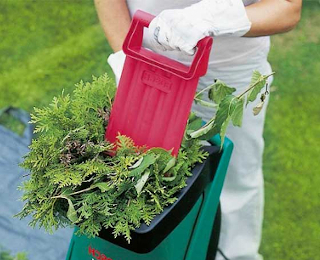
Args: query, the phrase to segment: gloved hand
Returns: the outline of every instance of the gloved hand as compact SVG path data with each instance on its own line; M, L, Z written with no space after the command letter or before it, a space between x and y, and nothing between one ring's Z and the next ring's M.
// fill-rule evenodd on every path
M242 0L203 0L199 2L183 9L178 9L164 10L151 21L148 31L151 45L153 49L168 50L180 50L190 55L194 55L196 43L206 36L242 36L250 30L251 24L248 18Z
M110 55L107 60L109 64L115 75L116 85L118 86L121 75L124 65L125 59L125 55L123 51L121 51L123 50L119 51Z

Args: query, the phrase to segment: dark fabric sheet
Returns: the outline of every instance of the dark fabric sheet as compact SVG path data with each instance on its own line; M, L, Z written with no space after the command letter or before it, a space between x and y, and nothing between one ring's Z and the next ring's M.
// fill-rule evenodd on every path
M24 203L19 200L22 194L17 188L27 177L21 177L27 173L17 165L22 161L22 156L28 152L28 145L30 144L32 136L32 127L27 123L30 119L29 115L25 112L19 109L13 108L7 108L0 111L0 114L7 113L23 122L26 126L23 136L20 136L4 127L0 125L0 245L9 250L14 254L24 251L27 252L29 260L61 260L65 259L72 234L72 228L60 230L51 235L42 230L30 228L28 225L30 218L21 220L12 217L22 209Z

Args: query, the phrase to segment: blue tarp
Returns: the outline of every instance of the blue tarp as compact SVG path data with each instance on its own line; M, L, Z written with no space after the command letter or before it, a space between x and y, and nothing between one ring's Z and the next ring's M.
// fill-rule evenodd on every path
M23 170L17 165L22 162L24 156L28 151L28 145L30 144L32 136L32 127L27 123L30 119L29 115L25 112L19 109L13 108L7 108L0 111L0 114L7 113L16 118L26 125L23 135L21 136L0 125L0 245L9 250L14 254L22 251L27 252L28 260L63 260L65 259L72 233L72 228L60 230L51 235L37 228L34 229L27 225L32 219L28 218L21 220L12 216L16 214L23 208L23 202L19 200L23 193L16 188L29 177L22 177L28 173Z

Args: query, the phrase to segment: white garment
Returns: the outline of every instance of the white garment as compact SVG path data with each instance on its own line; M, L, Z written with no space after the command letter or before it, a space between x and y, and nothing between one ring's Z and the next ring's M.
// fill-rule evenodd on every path
M251 29L251 23L247 16L247 14L243 2L238 0L229 0L225 1L217 0L203 0L199 2L182 9L168 9L163 11L152 20L147 31L154 51L158 49L171 51L176 50L180 51L189 55L194 55L197 43L206 36L217 37L223 36L234 37L240 37L246 34Z
M260 245L263 214L263 190L262 157L264 142L262 137L266 106L258 116L253 116L252 109L255 104L249 104L244 114L242 128L230 126L227 131L227 135L234 143L234 149L221 196L222 214L222 227L219 247L230 260L259 260L263 257L257 253ZM215 37L213 43L207 74L199 80L198 91L212 83L215 78L219 79L236 88L237 92L241 92L249 85L253 69L257 70L264 74L268 74L272 71L267 59L270 44L269 37L254 37L250 38L240 37ZM183 8L199 1L200 0L126 0L131 14L140 9L155 15L166 9L172 9ZM189 65L192 57L176 52L163 51L162 54ZM213 110L194 105L192 109L205 120L211 118ZM258 1L252 0L243 0L245 6ZM217 260L223 259L218 253Z
M263 216L264 196L262 166L262 155L264 147L263 130L267 102L261 112L258 116L254 116L252 110L255 105L250 103L244 113L243 120L243 124L241 128L230 125L227 130L227 136L234 142L234 148L227 173L221 196L222 218L222 223L219 247L230 260L259 260L264 259L258 253L261 240L261 235ZM242 70L230 69L230 71L224 68L218 69L210 64L206 76L201 78L199 83L198 90L202 89L211 84L213 78L217 78L236 88L238 92L243 92L250 82L252 71L255 68L263 74L269 74L271 70L270 64L265 61L260 64L244 65ZM201 106L193 105L193 110L204 119L208 120L214 111L210 109L204 109ZM218 254L216 260L223 260L223 258ZM240 78L232 77L233 73ZM268 84L272 84L272 79L270 79Z
M226 67L227 70L231 69L235 66L241 66L247 64L260 64L262 60L266 61L269 50L270 40L268 36L263 37L232 37L232 40L228 37L218 37L214 38L212 50L210 57L210 64L215 64L217 68ZM184 8L200 1L198 0L127 0L127 3L131 16L139 9L157 16L162 11L168 9L175 9ZM169 56L174 59L187 64L191 62L192 57L183 54L180 52L157 51L162 55ZM245 0L243 1L246 6L258 1L256 0ZM147 47L151 48L148 45L148 41L145 41ZM228 0L220 0L224 2Z

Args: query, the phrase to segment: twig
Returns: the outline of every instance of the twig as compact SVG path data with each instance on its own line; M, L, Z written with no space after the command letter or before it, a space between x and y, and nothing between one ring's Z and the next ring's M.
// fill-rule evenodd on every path
M95 188L97 187L92 186L91 187L75 192L74 192L70 194L67 195L70 196L71 196L79 194L90 190ZM51 199L62 198L67 198L63 195L59 195L51 197Z
M199 98L197 97L199 96L204 92L210 89L211 87L212 89L212 85L211 85L207 87L198 92L197 93L194 98L195 99Z
M271 74L263 76L261 80L259 80L250 86L249 87L247 90L237 96L238 100L240 98L252 89L261 82L261 81L266 79L276 73L274 72L271 73Z

